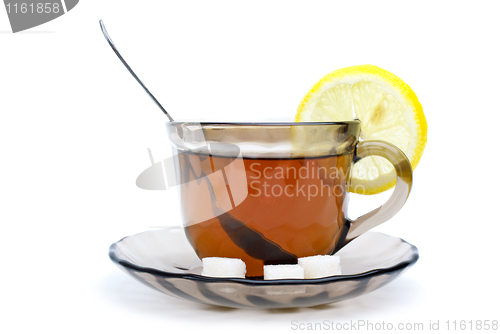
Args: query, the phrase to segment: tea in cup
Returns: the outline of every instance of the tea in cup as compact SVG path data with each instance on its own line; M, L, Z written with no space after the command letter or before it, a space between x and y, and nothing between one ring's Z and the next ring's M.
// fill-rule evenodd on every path
M299 257L333 254L359 235L389 219L403 206L410 192L412 181L412 167L406 156L396 147L386 142L378 141L359 142L360 124L357 120L348 122L310 123L285 122L281 123L217 123L169 122L167 128L174 151L176 176L180 188L181 208L184 229L188 240L199 257L225 257L242 259L246 265L246 277L263 277L263 266L271 264L296 264ZM396 187L390 199L382 206L355 220L350 220L347 215L351 170L357 161L372 154L383 157L394 165L397 179Z

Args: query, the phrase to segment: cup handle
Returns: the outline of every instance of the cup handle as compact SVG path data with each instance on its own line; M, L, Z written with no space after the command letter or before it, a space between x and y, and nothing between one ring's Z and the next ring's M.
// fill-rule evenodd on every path
M395 146L387 142L374 140L361 142L357 145L354 158L354 163L366 157L375 155L385 158L394 166L396 172L397 180L394 191L390 198L380 207L350 222L350 225L342 247L365 232L379 225L393 217L402 207L405 203L409 195L412 185L412 179L413 177L411 163L403 152Z

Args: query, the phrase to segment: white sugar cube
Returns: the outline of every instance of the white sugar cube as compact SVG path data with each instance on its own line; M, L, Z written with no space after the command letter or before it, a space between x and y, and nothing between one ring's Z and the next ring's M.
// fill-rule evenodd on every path
M215 257L207 257L202 259L203 269L201 274L205 276L216 277L230 277L245 278L246 270L246 266L244 262L240 259L231 258Z
M319 255L315 256L305 257L298 259L298 263L304 270L304 275L306 279L326 277L336 275L341 275L340 257L335 255Z
M264 265L264 280L285 279L304 279L304 269L298 265L283 264L281 265Z

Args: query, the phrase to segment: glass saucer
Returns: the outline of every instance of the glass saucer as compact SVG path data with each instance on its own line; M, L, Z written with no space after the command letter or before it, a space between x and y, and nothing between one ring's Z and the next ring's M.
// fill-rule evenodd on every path
M342 275L313 279L262 280L237 278L216 278L201 276L201 262L187 240L182 228L175 227L145 232L124 238L110 246L109 255L111 259L117 266L142 283L168 295L200 303L236 308L280 308L307 307L331 303L353 298L373 291L391 282L411 267L419 259L418 251L416 247L399 238L375 232L367 232L350 243L337 253L341 257Z

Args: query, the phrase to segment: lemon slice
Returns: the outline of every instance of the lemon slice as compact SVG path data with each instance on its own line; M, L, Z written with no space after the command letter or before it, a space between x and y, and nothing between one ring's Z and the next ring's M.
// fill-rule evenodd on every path
M329 73L314 85L301 101L294 121L301 122L327 122L359 119L361 123L360 140L381 140L389 142L401 149L406 154L414 170L423 153L427 138L427 125L422 107L415 94L408 85L395 75L378 67L371 65L361 65L340 69ZM364 194L376 194L391 188L396 182L394 167L384 158L374 156L365 158L356 163L351 171L351 182L349 191Z

